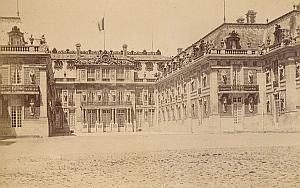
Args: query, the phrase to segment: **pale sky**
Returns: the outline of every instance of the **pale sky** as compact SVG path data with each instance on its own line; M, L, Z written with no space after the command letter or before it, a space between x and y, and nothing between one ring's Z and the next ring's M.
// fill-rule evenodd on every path
M128 50L142 51L144 49L151 52L152 44L152 35L153 33L154 51L160 49L164 55L172 56L176 54L176 49L180 47L185 48L198 40L213 29L220 25L223 21L223 0L19 0L20 16L24 25L22 31L32 33L38 37L44 34L51 50L54 46L58 49L75 49L75 43L82 43L82 49L89 50L96 50L103 49L103 31L101 34L97 28L97 22L105 15L106 49L121 50L124 43L128 44ZM299 0L226 0L226 14L227 22L236 22L236 19L241 16L245 17L245 13L250 9L257 11L257 22L261 23L265 23L268 17L270 21L292 10L294 4L299 3ZM16 16L16 0L0 0L0 16Z

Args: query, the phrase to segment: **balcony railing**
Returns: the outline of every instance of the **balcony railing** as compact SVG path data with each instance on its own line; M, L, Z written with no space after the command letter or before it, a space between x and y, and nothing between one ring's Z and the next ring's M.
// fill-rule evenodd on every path
M153 78L140 79L142 78L135 78L134 81L137 82L154 82L157 80L155 78L151 79Z
M130 101L114 102L98 101L94 101L96 102L81 102L81 106L111 106L126 105L132 105L132 102Z
M0 48L0 52L39 52L39 46L13 46L5 45L1 45Z
M257 85L220 85L219 88L219 92L234 91L259 91L259 86Z
M38 93L39 91L39 86L37 85L0 85L0 93L10 93L14 94L14 93L16 94L21 92L24 93L29 92L33 92Z
M228 55L258 55L258 50L246 49L213 49L209 51L209 54L219 54L223 55L221 54Z

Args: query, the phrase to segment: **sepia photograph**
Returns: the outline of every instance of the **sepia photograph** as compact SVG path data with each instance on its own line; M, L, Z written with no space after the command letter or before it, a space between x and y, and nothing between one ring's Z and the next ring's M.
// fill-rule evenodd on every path
M111 188L234 188L300 188L300 0L114 0L0 0L0 188L63 188L68 187L81 188L90 187Z

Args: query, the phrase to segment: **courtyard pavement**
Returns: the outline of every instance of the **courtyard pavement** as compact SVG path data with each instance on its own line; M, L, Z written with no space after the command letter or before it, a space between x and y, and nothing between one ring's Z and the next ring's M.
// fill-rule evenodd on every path
M149 133L142 133L91 134L80 134L76 136L53 137L47 138L36 138L0 139L0 187L231 187L300 187L300 133L249 133L227 134Z

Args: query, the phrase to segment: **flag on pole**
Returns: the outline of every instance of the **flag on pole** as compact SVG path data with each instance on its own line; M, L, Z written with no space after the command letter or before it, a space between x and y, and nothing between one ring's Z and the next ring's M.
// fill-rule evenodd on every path
M98 27L99 31L103 31L104 29L104 16L101 20L101 22L98 22Z

